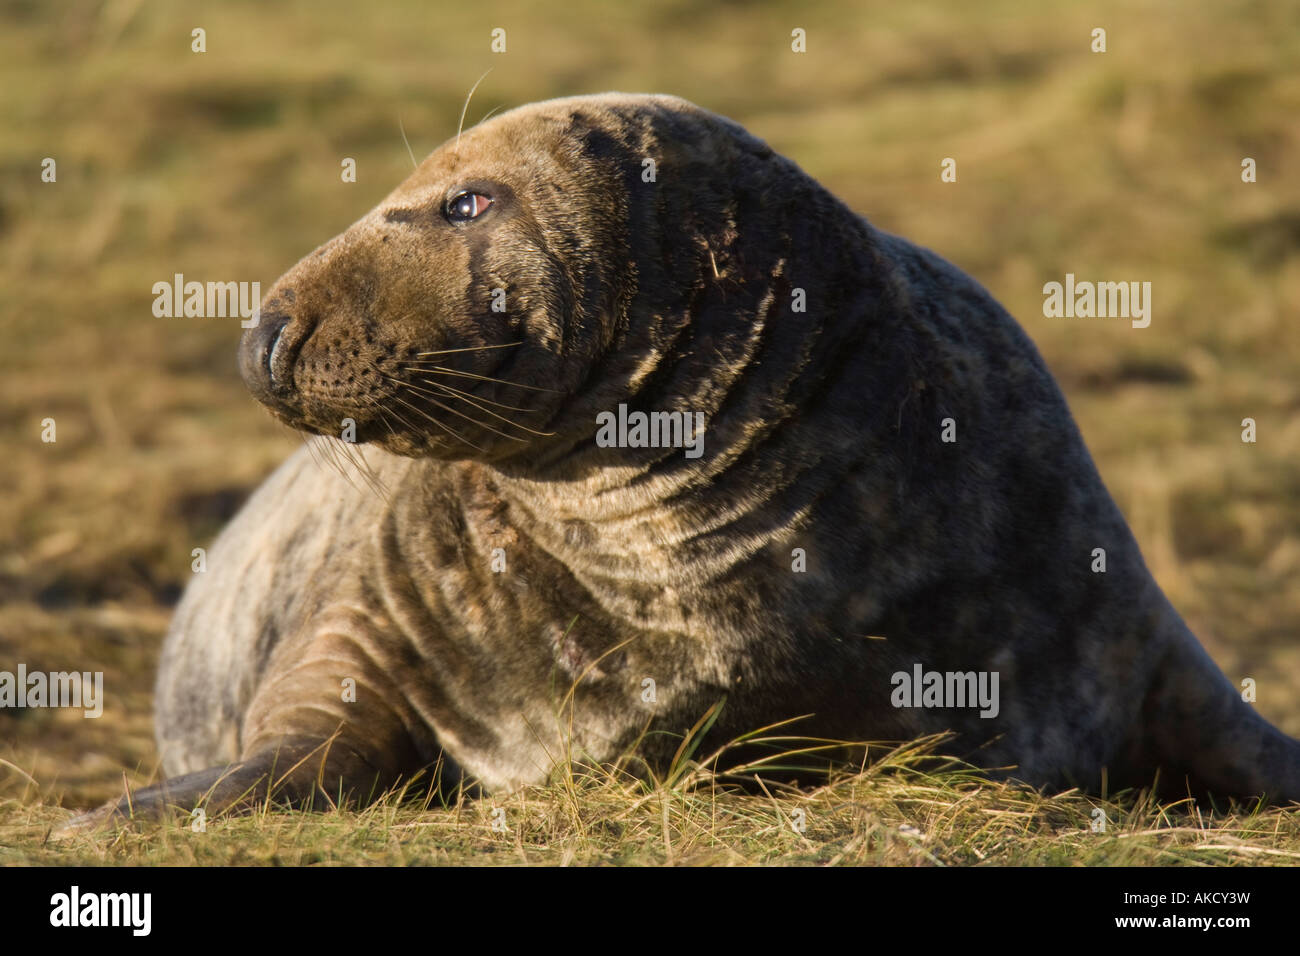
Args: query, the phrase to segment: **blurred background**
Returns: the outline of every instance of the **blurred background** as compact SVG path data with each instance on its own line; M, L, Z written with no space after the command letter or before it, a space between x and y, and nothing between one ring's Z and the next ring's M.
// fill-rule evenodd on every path
M206 546L254 486L300 442L248 397L236 372L237 319L154 318L152 284L172 278L272 282L299 258L362 216L412 170L404 135L418 159L454 134L467 91L489 67L465 119L554 96L614 90L675 93L742 122L880 227L932 248L975 276L1022 322L1060 381L1109 488L1125 513L1159 582L1229 676L1257 680L1259 710L1294 736L1300 729L1300 5L1284 2L801 3L653 2L540 4L391 2L188 2L0 0L0 670L104 670L105 716L86 721L77 710L0 710L0 799L90 805L155 772L151 688L160 640L197 546ZM1081 279L1152 281L1153 323L1140 331L1122 320L1043 318L1043 284L1069 272ZM1241 443L1242 418L1257 420L1258 443ZM957 183L939 181L944 157L957 159ZM357 183L340 182L343 158L357 160ZM57 420L57 443L40 441L43 418ZM43 158L57 160L57 183L41 182ZM1256 160L1258 182L1242 183L1242 158ZM506 30L506 53L491 53L491 30ZM791 52L792 29L806 30L807 53ZM193 28L206 30L206 53L191 52ZM1106 53L1091 52L1096 27L1106 29Z

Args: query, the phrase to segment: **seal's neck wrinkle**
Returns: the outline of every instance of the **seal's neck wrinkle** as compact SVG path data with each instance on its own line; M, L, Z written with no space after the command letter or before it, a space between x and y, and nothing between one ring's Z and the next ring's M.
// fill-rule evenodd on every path
M564 457L534 464L529 470L501 467L495 480L520 531L563 562L609 607L624 593L642 593L647 585L681 591L715 583L760 551L794 535L811 508L886 440L884 415L876 420L883 434L872 436L848 425L835 410L856 405L851 396L877 374L871 348L887 339L875 322L888 291L870 227L815 185L797 204L800 212L760 247L751 235L742 258L735 240L752 210L737 201L711 247L705 247L688 302L674 315L639 306L616 353L625 357L618 386L599 389L611 413L621 403L634 410L700 413L705 421L702 456L692 459L680 448L599 448L592 439L574 445Z

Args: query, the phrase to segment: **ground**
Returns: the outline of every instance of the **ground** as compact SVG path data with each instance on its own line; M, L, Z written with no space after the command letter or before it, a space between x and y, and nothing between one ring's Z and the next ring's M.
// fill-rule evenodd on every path
M60 710L0 710L0 862L277 862L1288 863L1300 858L1298 814L1276 810L1221 816L1180 806L1162 810L1133 793L1112 804L1075 794L1045 797L956 775L877 769L799 794L718 793L701 769L647 790L617 778L582 775L498 802L424 808L391 800L370 811L213 820L203 838L174 827L46 844L51 825L156 774L151 687L160 641L191 562L254 486L299 442L248 398L234 368L237 321L154 317L152 285L173 275L271 284L285 268L373 207L421 157L455 132L466 92L486 69L465 121L532 100L609 89L675 93L741 121L881 227L932 248L974 275L1024 324L1062 384L1087 441L1162 587L1232 680L1255 679L1259 711L1293 736L1300 731L1300 182L1294 174L1300 142L1300 36L1290 4L1271 2L950 3L926 5L681 3L509 5L490 0L468 5L232 2L227 4L2 1L0 39L0 390L0 670L103 670L107 704L99 720ZM1151 281L1152 323L1044 317L1042 285L1072 272L1081 279ZM506 29L506 53L489 51L494 27ZM356 159L357 183L341 182L341 161ZM57 182L41 182L43 158L57 160ZM956 159L957 182L940 181L943 159ZM806 29L807 53L791 51L793 29ZM57 442L40 441L44 418L56 420ZM206 53L192 52L192 29L206 30ZM1257 442L1240 440L1245 417L1256 420ZM1243 159L1256 161L1257 182L1242 182ZM1092 52L1094 28L1106 29L1106 52ZM1095 807L1106 812L1106 831L1093 832ZM491 828L499 804L508 829Z

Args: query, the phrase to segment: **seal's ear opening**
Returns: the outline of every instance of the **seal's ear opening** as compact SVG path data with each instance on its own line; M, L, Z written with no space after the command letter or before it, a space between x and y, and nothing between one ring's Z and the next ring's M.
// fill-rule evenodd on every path
M575 110L570 112L565 133L570 142L575 143L582 158L594 168L621 169L623 173L621 185L630 195L640 180L640 160L632 146L626 139L621 139L608 129L609 123L602 124L598 119L584 112Z
M566 135L577 144L585 157L602 166L619 165L624 169L627 187L656 182L658 169L647 174L648 160L656 167L696 164L716 154L716 146L701 124L707 115L682 114L657 106L638 105L626 108L614 106L595 114L576 109L569 112Z
M565 131L567 135L579 144L583 153L595 160L615 160L625 155L627 149L597 123L595 119L584 112L575 110L570 112L568 125Z
M715 126L715 117L694 107L682 112L681 102L669 98L637 97L570 110L560 119L571 154L594 176L606 181L602 202L627 233L626 238L643 288L686 288L699 270L699 251L707 245L708 224L723 222L731 191L729 146L715 135L730 132ZM585 188L596 195L590 183Z

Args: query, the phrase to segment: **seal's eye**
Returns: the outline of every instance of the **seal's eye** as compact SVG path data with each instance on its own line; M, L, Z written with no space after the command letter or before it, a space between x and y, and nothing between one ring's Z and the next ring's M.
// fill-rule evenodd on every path
M447 204L446 211L447 218L453 222L466 222L476 218L484 212L493 203L491 198L478 193L466 192L453 197Z

